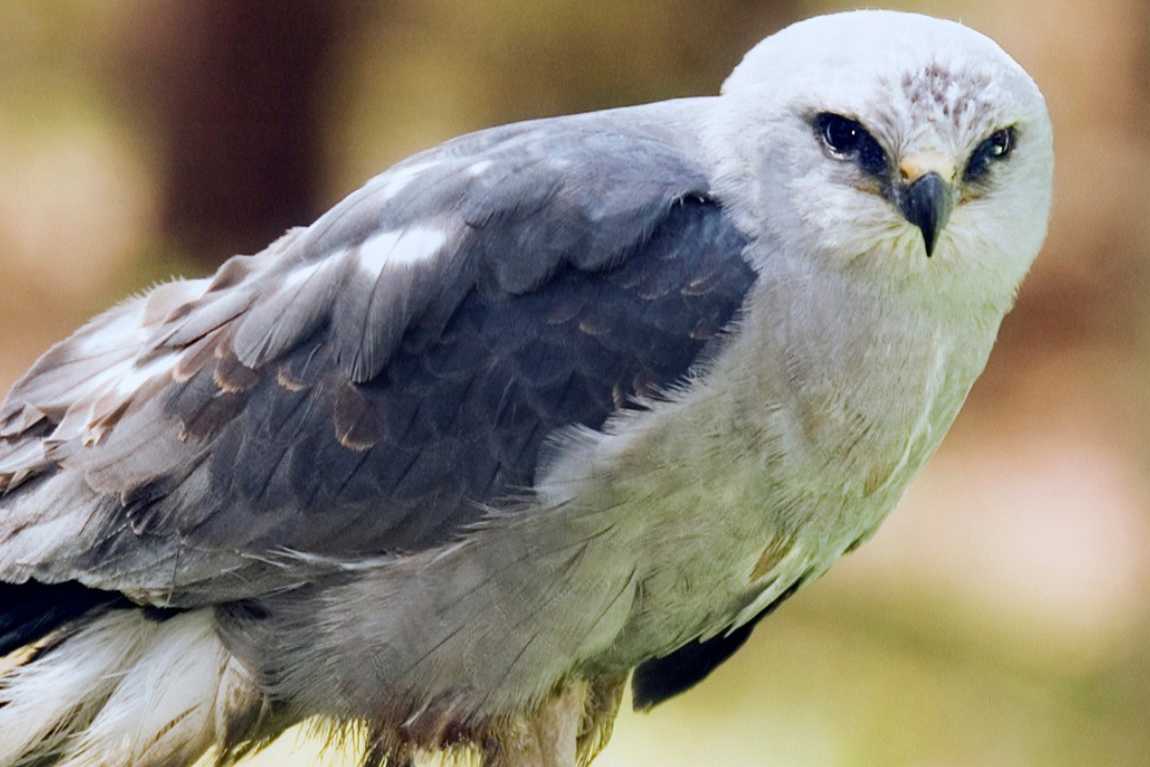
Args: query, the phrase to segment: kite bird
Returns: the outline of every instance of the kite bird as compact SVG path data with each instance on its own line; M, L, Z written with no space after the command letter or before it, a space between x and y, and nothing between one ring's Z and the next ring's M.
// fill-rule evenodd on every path
M586 765L606 742L628 676L638 708L647 708L696 684L740 646L757 620L873 533L946 432L987 359L1000 323L1045 235L1051 191L1052 134L1044 101L1032 79L991 40L956 23L882 11L808 19L767 39L749 53L717 95L497 127L450 141L393 166L306 228L292 230L256 256L231 258L211 278L165 283L104 313L47 352L13 388L0 415L0 765L187 765L212 748L219 763L231 763L307 717L326 717L340 733L359 732L365 765L413 765L418 751L470 750L487 765Z

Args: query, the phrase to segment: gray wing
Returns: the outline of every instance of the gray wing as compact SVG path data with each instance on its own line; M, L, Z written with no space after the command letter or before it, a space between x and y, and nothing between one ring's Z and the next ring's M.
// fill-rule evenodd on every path
M0 580L76 581L156 604L190 605L240 598L290 586L303 578L302 565L424 549L456 538L489 508L530 490L540 449L547 437L568 426L600 427L611 414L680 381L716 341L740 308L755 275L741 255L746 242L710 196L707 178L687 156L654 138L580 117L510 126L465 137L408 160L369 183L307 229L295 230L257 256L232 258L211 279L173 282L109 311L48 352L12 390L0 417ZM292 552L292 567L280 566L283 552Z

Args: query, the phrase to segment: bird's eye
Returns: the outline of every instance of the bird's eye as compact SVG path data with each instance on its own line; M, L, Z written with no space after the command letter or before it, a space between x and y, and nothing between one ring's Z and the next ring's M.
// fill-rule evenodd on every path
M864 130L858 122L833 114L824 114L819 116L819 127L822 138L830 149L837 154L845 156L854 152L857 148Z
M964 181L976 181L984 177L994 162L1004 159L1010 155L1014 148L1016 141L1016 136L1014 127L1008 127L996 131L990 136L980 143L971 156L964 173Z
M887 167L886 154L878 143L859 122L833 113L822 113L817 116L815 126L819 135L826 146L835 157L845 160L854 160L866 172L876 176L884 173Z

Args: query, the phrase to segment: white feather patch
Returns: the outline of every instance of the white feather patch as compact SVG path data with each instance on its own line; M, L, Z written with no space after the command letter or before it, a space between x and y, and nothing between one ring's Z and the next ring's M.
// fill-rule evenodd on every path
M100 618L42 658L10 671L0 679L0 765L14 764L22 757L56 754L65 749L70 734L90 721L116 687L119 675L136 661L159 625L146 619L137 611L116 611Z
M43 657L7 673L0 681L0 765L30 763L50 755L59 759L58 767L102 767L122 764L143 767L193 763L219 740L231 722L247 722L262 700L249 676L218 639L210 609L181 614L159 623L134 610L117 610L100 617Z
M480 176L493 166L494 162L488 158L483 160L480 160L467 167L467 173L474 178Z
M59 767L94 767L107 764L153 765L193 763L214 741L214 702L229 656L215 633L211 611L196 611L177 616L157 625L146 649L122 677L96 717L69 749L67 758Z
M359 262L362 272L371 280L376 280L386 267L409 267L422 262L429 261L439 252L448 237L442 230L426 227L414 227L408 229L389 231L372 236L361 245L359 251Z

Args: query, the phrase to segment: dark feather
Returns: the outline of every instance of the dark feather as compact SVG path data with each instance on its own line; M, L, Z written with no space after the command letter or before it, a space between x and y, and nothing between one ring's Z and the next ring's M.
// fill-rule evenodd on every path
M751 620L727 634L722 634L700 642L691 642L666 656L649 660L639 665L635 670L632 678L633 708L638 711L646 711L663 702L688 690L701 682L745 644L757 624L772 613L798 591L805 579L801 578L790 586L776 599Z
M127 606L131 604L118 594L91 589L74 582L47 585L33 582L14 584L0 582L0 657L33 643L57 629L91 612L115 606Z

